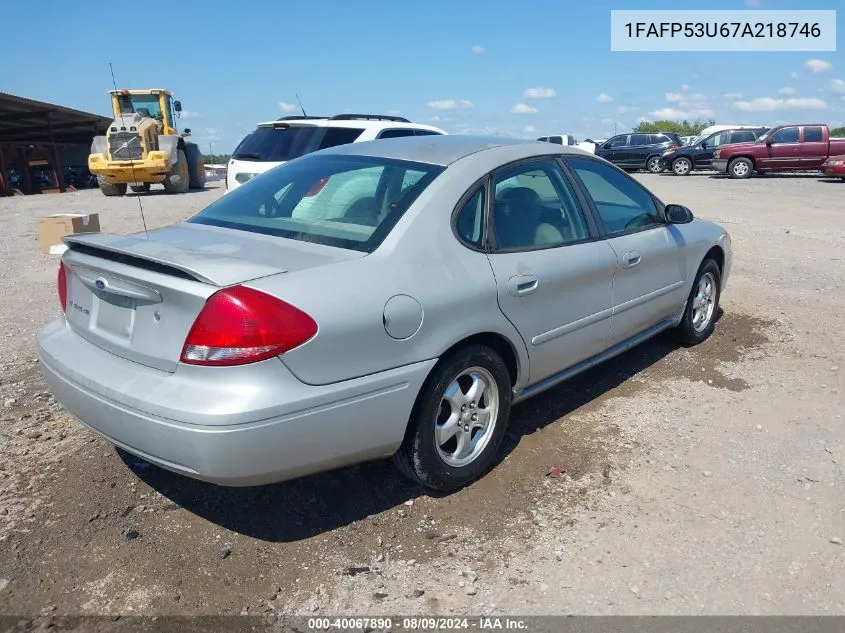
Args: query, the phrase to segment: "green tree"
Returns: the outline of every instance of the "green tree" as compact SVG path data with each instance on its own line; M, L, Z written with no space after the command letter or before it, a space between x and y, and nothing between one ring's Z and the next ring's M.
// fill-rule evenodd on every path
M830 136L835 137L841 138L845 138L845 127L839 127L834 129L830 130Z
M666 132L678 134L680 136L696 136L705 128L715 124L714 120L705 121L698 119L692 123L686 120L681 122L665 120L661 120L653 122L649 121L644 121L637 125L633 130L634 132L645 133L662 133Z
M227 154L204 154L204 161L206 165L213 164L226 164L231 158L231 156Z

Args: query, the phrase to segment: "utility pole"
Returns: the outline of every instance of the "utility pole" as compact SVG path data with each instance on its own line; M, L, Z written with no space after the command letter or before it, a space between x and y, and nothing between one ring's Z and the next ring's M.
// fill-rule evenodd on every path
M214 160L213 158L214 156L213 151L213 147L211 142L209 142L209 156L211 160L212 164L214 164Z

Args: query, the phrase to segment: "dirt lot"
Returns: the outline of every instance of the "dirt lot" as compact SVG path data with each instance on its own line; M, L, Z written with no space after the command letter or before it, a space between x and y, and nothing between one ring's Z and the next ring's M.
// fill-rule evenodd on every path
M767 177L738 182L699 174L688 177L638 175L665 200L689 205L697 215L722 222L734 236L735 265L715 335L704 345L687 351L657 339L515 409L502 462L483 480L454 496L434 497L403 481L390 463L374 463L262 489L220 489L169 474L116 451L78 426L51 398L38 371L34 348L36 330L57 314L55 259L38 254L33 229L38 216L69 210L99 211L103 231L128 232L141 229L137 197L105 198L96 191L0 200L3 234L0 316L4 325L0 361L0 614L194 614L207 613L474 614L481 613L562 614L845 614L845 472L843 379L845 343L839 326L845 307L845 183L810 177ZM213 184L206 191L179 196L148 194L142 200L150 228L184 218L221 194ZM553 466L564 471L561 477L547 476Z

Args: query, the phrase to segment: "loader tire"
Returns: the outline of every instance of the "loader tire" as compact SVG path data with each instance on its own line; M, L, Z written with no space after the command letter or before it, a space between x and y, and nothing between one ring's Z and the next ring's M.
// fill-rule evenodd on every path
M183 150L178 150L178 156L177 161L172 170L167 176L163 182L165 189L168 193L184 193L188 191L190 183L188 164L187 159Z
M131 190L136 193L141 193L150 191L150 187L151 187L150 183L145 183L140 185L130 185Z
M189 185L191 189L199 190L205 188L205 169L203 156L196 145L187 145L187 157L189 169Z
M104 196L121 196L125 195L127 188L127 183L110 183L105 177L98 177L97 180L99 188Z

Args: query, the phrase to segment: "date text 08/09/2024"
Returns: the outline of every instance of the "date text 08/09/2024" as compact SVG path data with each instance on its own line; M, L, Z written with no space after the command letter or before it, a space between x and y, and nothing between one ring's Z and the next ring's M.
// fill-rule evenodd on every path
M396 630L419 631L471 630L480 631L508 630L521 631L527 631L528 627L526 621L520 618L502 617L478 617L474 618L458 617L421 617L396 618L378 617L369 618L357 617L346 618L326 617L308 618L308 629L316 631L363 631L367 630L382 631Z
M818 23L782 22L759 22L755 23L747 22L715 22L711 23L701 22L659 22L629 22L624 25L629 38L637 38L641 37L650 38L678 37L689 38L738 38L794 38L798 37L811 38L817 38L821 36L821 30Z

